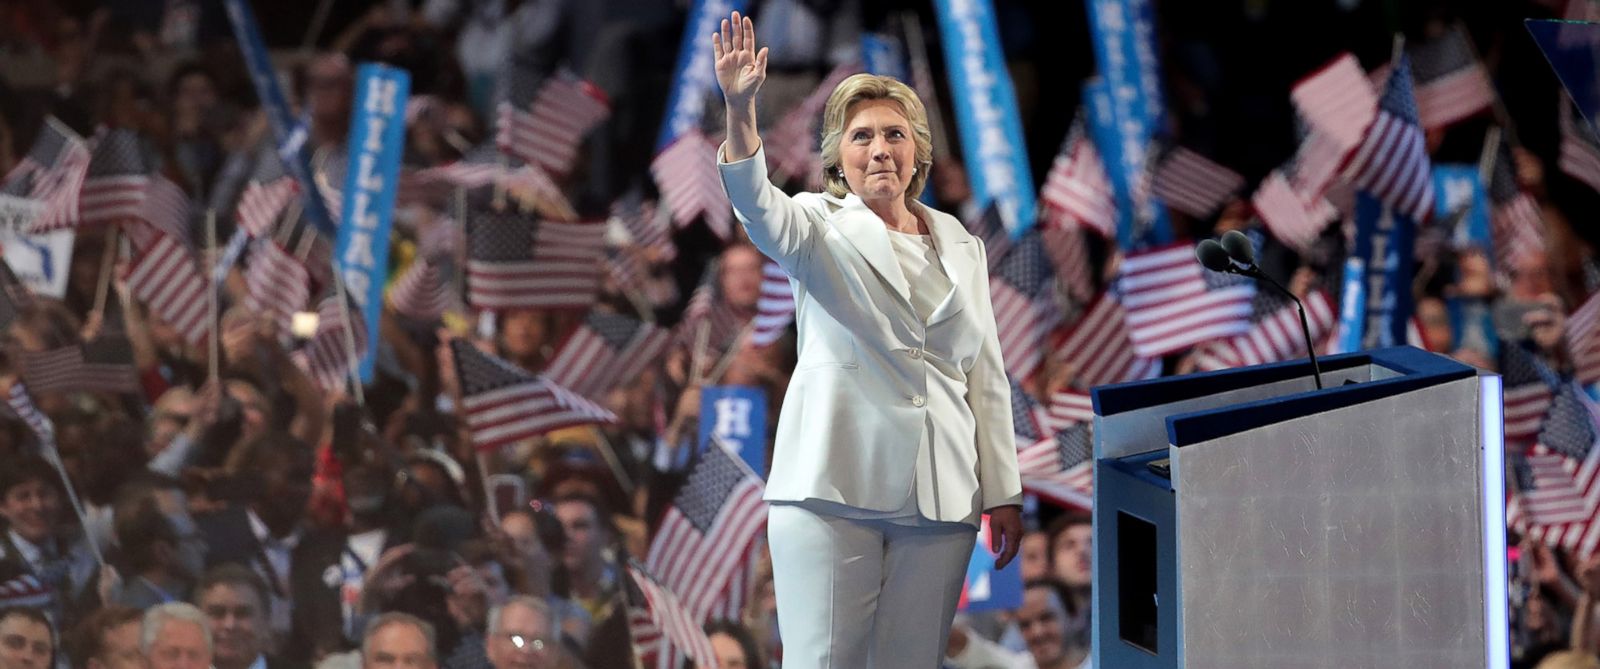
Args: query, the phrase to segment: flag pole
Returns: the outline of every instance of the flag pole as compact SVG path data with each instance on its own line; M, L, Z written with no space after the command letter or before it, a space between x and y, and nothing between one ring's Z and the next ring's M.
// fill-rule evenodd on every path
M364 389L360 377L360 358L357 354L354 333L355 323L350 306L345 283L338 259L334 258L332 262L336 296L344 323L342 338L347 356L347 370L352 389L352 396L359 407L365 407ZM369 343L374 337L374 333L368 333Z
M96 290L93 313L103 316L108 296L118 250L118 226L113 225L108 227L102 259L99 279Z
M467 200L467 193L465 187L459 185L455 187L454 198L454 203L455 224L461 227L464 237L467 224L468 209ZM466 278L462 263L458 262L458 257L452 253L451 264L453 272L451 279L457 298L465 301L466 289Z
M499 520L496 513L496 501L493 496L493 492L490 480L489 462L485 451L474 447L475 458L479 469L481 487L484 495L484 512L489 520L498 526Z
M209 277L210 287L208 291L208 328L210 332L208 348L209 352L209 371L208 378L212 384L216 384L220 377L220 340L219 297L220 287L216 273L211 272ZM206 215L206 236L207 262L213 262L217 251L216 209L208 209Z
M597 438L600 453L612 472L627 494L631 496L635 489L635 485L625 471L621 464L614 445L598 426L592 426L592 430Z
M737 354L747 342L755 327L755 319L745 324L735 339L734 344L722 356L711 372L703 381L704 383L713 384L720 380L730 366Z

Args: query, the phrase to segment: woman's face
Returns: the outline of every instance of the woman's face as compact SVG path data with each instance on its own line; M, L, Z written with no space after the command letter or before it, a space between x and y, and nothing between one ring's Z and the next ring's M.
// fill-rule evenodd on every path
M915 166L916 146L911 123L898 103L891 100L870 100L857 103L849 109L840 148L840 166L851 191L866 201L880 201L904 197L910 185Z

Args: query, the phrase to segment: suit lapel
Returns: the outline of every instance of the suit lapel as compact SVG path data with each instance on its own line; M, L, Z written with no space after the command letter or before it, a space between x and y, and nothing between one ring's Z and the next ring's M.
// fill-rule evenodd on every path
M858 197L851 195L844 198L844 206L833 214L833 227L850 242L885 283L909 306L910 302L909 286L891 246L887 231L881 219L863 204Z
M940 302L928 320L930 326L959 313L965 306L966 300L959 298L962 279L968 276L976 261L976 248L972 241L972 236L957 219L920 204L916 204L922 211L922 217L928 223L942 267L951 283L951 290Z

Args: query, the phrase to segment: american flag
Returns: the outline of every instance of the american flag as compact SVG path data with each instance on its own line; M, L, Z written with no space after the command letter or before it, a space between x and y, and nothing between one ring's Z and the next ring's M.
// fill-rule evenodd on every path
M41 411L36 408L25 382L18 381L12 384L6 398L6 404L11 413L25 424L38 437L40 445L52 453L55 447L55 431L52 421Z
M482 309L545 308L588 308L599 291L600 261L604 251L604 225L591 222L568 222L540 220L512 212L477 211L469 215L466 227L469 251L466 269L468 303Z
M1353 54L1344 53L1297 83L1291 90L1291 99L1302 117L1317 131L1327 136L1342 153L1358 146L1377 115L1378 99L1368 78Z
M265 145L259 150L255 172L240 195L236 211L237 224L254 238L270 236L275 224L284 211L299 195L298 183L284 170L281 160L273 146Z
M1152 167L1151 188L1155 196L1169 206L1192 217L1201 219L1208 218L1245 185L1242 176L1194 151L1181 146L1174 146L1157 155L1150 163Z
M1053 355L1059 356L1063 364L1069 365L1074 369L1076 386L1083 388L1090 388L1101 385L1157 377L1161 370L1161 359L1142 357L1136 353L1127 326L1126 311L1120 302L1109 294L1101 294L1070 329L1059 331L1055 339Z
M1009 254L1012 247L1011 233L1004 220L1004 214L998 202L992 202L982 210L978 218L964 223L969 232L981 240L984 246L990 273L995 272L1001 261Z
M1574 360L1575 375L1579 382L1587 386L1600 381L1600 292L1589 296L1582 305L1567 318L1565 340Z
M1093 445L1090 424L1078 423L1020 448L1018 454L1018 465L1024 489L1056 503L1083 509L1093 509Z
M337 293L331 293L318 302L317 309L318 320L316 331L301 349L293 353L292 357L296 364L325 391L333 391L344 387L353 365L364 355L370 343L364 318L356 305L346 302L348 306L342 308ZM347 314L355 317L347 320Z
M419 255L388 288L386 295L389 304L397 314L420 321L429 322L438 320L445 312L459 305L459 299L446 277L445 267L449 259L435 259Z
M1554 398L1554 389L1559 381L1551 370L1533 354L1514 342L1504 342L1499 353L1499 368L1502 376L1504 408L1503 415L1505 439L1509 442L1522 443L1536 438Z
M1517 179L1513 152L1508 144L1502 141L1489 179L1488 194L1491 206L1491 228L1496 259L1502 269L1515 268L1523 259L1542 253L1546 247L1542 213L1535 198L1521 187Z
M1264 364L1292 359L1307 355L1298 309L1290 300L1262 291L1257 295L1252 327L1248 332L1231 338L1218 340L1202 345L1196 352L1196 367L1200 372ZM1304 298L1308 328L1313 342L1320 342L1334 329L1338 316L1331 299L1324 291L1314 291Z
M1310 249L1326 227L1333 212L1324 199L1318 196L1313 204L1305 200L1302 193L1295 188L1281 171L1274 170L1262 181L1252 198L1252 206L1274 237L1300 253Z
M794 318L796 306L793 291L787 274L777 263L766 259L763 266L763 279L758 300L757 311L749 338L750 344L754 346L767 346L781 338Z
M1010 406L1013 420L1014 432L1018 444L1036 441L1049 433L1047 427L1051 423L1046 408L1026 390L1016 378L1008 374L1007 378L1010 388Z
M1062 317L1056 303L1052 268L1037 231L1030 231L1009 250L990 278L990 289L1001 351L1007 372L1021 379L1026 379L1039 369L1046 337Z
M1044 429L1048 432L1056 432L1077 424L1092 423L1094 414L1091 396L1086 392L1070 388L1062 388L1051 393L1046 405Z
M402 172L400 189L397 195L397 205L418 204L437 206L449 206L458 188L469 190L495 186L514 196L532 203L534 207L554 217L566 220L576 218L572 205L560 188L544 170L534 165L512 165L488 147L473 151L460 160L443 165Z
M652 161L651 170L665 204L671 209L673 220L679 228L684 228L703 216L711 231L726 241L732 234L732 217L731 204L723 190L716 162L717 147L699 131L690 131L679 137L657 155Z
M1401 52L1400 59L1388 81L1375 118L1345 168L1345 174L1353 185L1370 193L1387 206L1419 223L1427 220L1433 213L1434 195L1430 164L1422 128L1419 124L1407 56Z
M37 200L43 204L43 208L31 227L35 232L71 227L79 217L78 199L90 161L90 153L84 140L63 123L53 117L47 117L29 152L0 182L0 193Z
M1566 174L1600 192L1600 137L1597 137L1594 127L1577 112L1569 101L1563 98L1561 102L1561 137L1559 157L1559 167Z
M816 88L780 119L764 143L767 160L775 180L780 183L792 178L803 176L807 178L806 189L820 189L822 182L822 165L818 130L821 115L828 99L838 84L862 69L860 63L851 62L838 65L820 81Z
M1594 407L1583 392L1572 384L1565 384L1557 390L1535 446L1524 453L1513 455L1512 470L1517 492L1513 509L1508 510L1508 523L1526 524L1529 537L1574 552L1581 560L1592 556L1600 545L1600 523L1595 523L1595 514L1600 505L1600 486L1596 485L1596 473L1600 468L1600 450L1595 447L1596 433Z
M718 599L728 595L727 584L742 567L751 543L761 531L767 517L767 506L762 499L763 481L719 440L713 439L711 446L703 451L663 517L650 546L646 566L665 588L679 595L690 622L701 624L719 604Z
M100 133L97 137L79 196L79 221L61 221L57 229L83 224L119 223L131 220L144 221L186 246L191 244L188 219L190 202L182 189L155 171L154 167L146 157L140 137L133 130L115 129Z
M608 119L611 111L609 100L597 86L564 70L544 80L528 109L524 110L509 100L500 104L497 125L496 142L501 151L555 174L565 174L570 171L580 143L588 133Z
M87 342L44 351L19 353L22 370L22 377L33 392L89 392L140 393L141 389L134 364L131 345L127 338L119 333L107 333Z
M1041 226L1040 234L1046 253L1056 270L1060 287L1071 299L1080 304L1087 303L1095 293L1096 285L1089 256L1090 240L1086 239L1087 229L1076 227Z
M631 205L620 201L613 205L612 214L628 233L633 245L643 248L659 249L663 261L671 260L677 253L672 241L672 230L668 213L658 208L655 202L640 202Z
M1243 334L1249 330L1255 287L1248 280L1205 270L1197 263L1190 246L1181 245L1130 254L1124 259L1119 284L1130 337L1137 355L1154 358L1211 340Z
M201 271L193 252L169 235L139 226L130 229L130 237L135 240L135 259L127 271L127 280L133 296L145 303L164 322L178 331L189 343L199 345L211 333L207 318L207 295L208 279Z
M722 298L719 285L720 261L714 261L708 264L698 285L691 294L684 311L682 319L676 328L675 343L681 346L695 346L698 330L704 325L708 331L708 348L716 352L725 351L732 346L747 322L732 310Z
M546 378L583 396L598 399L630 375L649 367L663 354L670 341L670 333L663 329L627 316L596 311L588 314L583 323L564 342L545 371Z
M1416 83L1415 93L1419 119L1423 128L1431 130L1444 127L1493 107L1496 95L1488 73L1476 56L1466 34L1458 23L1439 38L1415 44L1410 49Z
M45 608L53 603L53 590L32 574L23 574L4 582L0 582L0 609L23 608Z
M269 239L257 239L252 245L252 251L249 257L250 263L244 274L247 290L246 304L252 312L272 315L275 321L286 328L292 320L293 314L302 310L311 298L310 274L302 263Z
M1045 204L1043 219L1049 227L1067 227L1082 225L1094 230L1104 238L1115 238L1116 207L1110 181L1097 150L1085 131L1084 113L1080 111L1052 165L1041 188L1040 197Z
M668 669L679 651L686 654L697 667L718 667L714 649L697 618L688 611L673 590L658 582L643 570L629 565L628 572L643 594L645 602L643 607L629 606L630 631L636 655L641 663L654 658L657 668Z
M616 416L604 408L541 376L535 376L504 360L481 352L465 339L452 339L450 344L465 411L465 420L472 434L472 443L478 450L490 450L572 425L617 422Z

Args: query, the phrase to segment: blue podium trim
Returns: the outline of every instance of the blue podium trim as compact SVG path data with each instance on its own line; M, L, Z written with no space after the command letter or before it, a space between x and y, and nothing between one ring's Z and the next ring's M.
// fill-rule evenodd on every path
M1168 444L1181 447L1300 417L1364 403L1476 375L1474 367L1412 347L1400 346L1320 358L1323 373L1373 365L1395 371L1398 376L1374 381L1327 388L1197 412L1174 415L1167 418ZM1310 361L1298 360L1265 365L1099 387L1091 391L1095 412L1101 417L1257 386L1312 376Z

